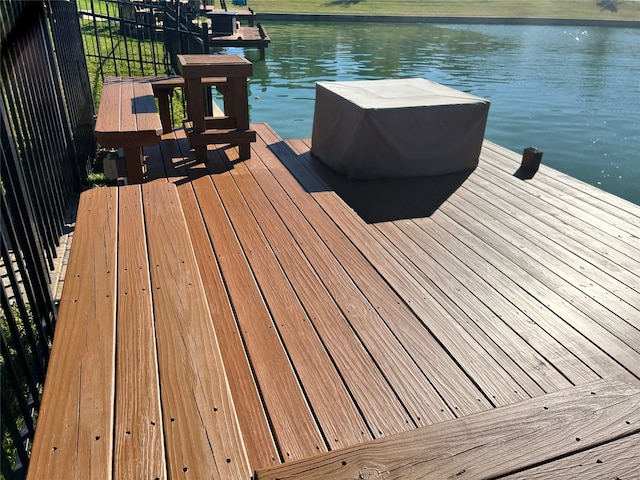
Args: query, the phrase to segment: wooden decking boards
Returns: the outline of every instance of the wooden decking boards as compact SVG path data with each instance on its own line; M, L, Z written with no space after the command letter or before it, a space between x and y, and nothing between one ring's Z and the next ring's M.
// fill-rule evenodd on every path
M71 338L54 349L43 402L44 428L56 432L50 409L72 427L74 437L62 431L34 447L34 478L47 469L78 460L77 473L86 473L85 448L90 445L92 461L104 462L112 446L114 478L174 478L213 471L221 479L276 478L406 478L412 468L416 478L522 478L548 478L561 471L561 478L631 478L640 474L640 263L640 208L543 166L530 181L515 178L519 156L487 141L475 172L436 178L365 182L347 182L310 157L308 140L283 141L267 125L259 124L250 160L239 161L237 150L209 147L207 164L195 162L182 129L163 135L160 145L146 148L148 184L84 194L80 210L106 209L92 232L76 231L70 266L84 278L83 264L72 265L74 250L98 257L89 267L101 282L92 290L107 321L99 320L95 311L84 319L87 335L97 336L90 351L76 333L77 321L61 320L57 335ZM64 318L85 318L73 306L79 279L69 277L60 312ZM64 365L90 365L104 370L99 377L66 382ZM89 406L99 414L87 421L86 385L100 393ZM54 387L74 384L72 393ZM59 476L74 476L60 466ZM75 404L77 417L66 418ZM86 216L79 224L97 223Z
M310 480L332 478L380 478L405 480L455 478L463 479L480 478L509 478L513 473L529 479L527 470L549 460L550 450L556 459L599 447L601 442L616 441L621 437L637 435L638 428L630 425L638 419L637 399L640 390L624 385L600 381L494 410L423 428L304 460L257 472L256 480L297 479ZM637 465L627 467L632 479L640 470ZM592 455L586 462L598 465L599 458ZM640 452L637 446L631 448L634 453ZM577 478L573 472L571 478Z
M270 38L262 26L240 26L235 34L227 36L213 36L209 38L210 47L233 47L256 48L259 50L260 58L264 60L265 54L265 49L269 46Z
M141 478L149 474L154 478L166 477L166 462L164 454L164 438L161 420L162 416L158 372L158 357L156 345L156 332L154 327L151 280L146 247L147 237L144 226L141 188L131 186L120 189L118 215L120 219L118 245L118 305L119 325L117 329L116 345L119 353L116 358L116 377L120 385L136 385L138 388L116 388L115 415L120 420L116 423L114 449L114 478ZM134 236L129 232L138 232Z
M235 319L235 329L226 334L230 344L224 363L250 365L253 381L250 398L260 398L273 435L254 426L258 438L266 436L279 453L249 453L253 469L290 461L492 409L606 378L640 386L640 296L637 260L640 209L543 166L533 180L523 181L512 176L518 166L518 156L486 141L479 167L467 178L453 180L449 197L438 192L440 204L425 210L422 196L412 196L416 189L433 187L433 181L409 185L375 185L371 193L366 185L350 184L316 162L309 154L309 141L283 141L265 125L256 125L259 137L249 161L237 162L234 150L211 150L207 165L190 164L180 130L160 145L163 152L180 141L182 158L164 159L165 176L178 182L180 192L194 192L211 244L205 263L217 259L217 290L223 284ZM362 203L379 188L391 197L381 219L370 220ZM230 373L230 384L246 382L247 372ZM272 387L292 372L291 387ZM280 366L264 368L281 354ZM238 418L250 417L239 405ZM298 419L294 426L285 418L292 414ZM274 367L282 374L272 379ZM174 162L185 168L172 170Z
M192 181L178 187L180 191L192 188L200 202L203 216L214 249L206 255L221 256L220 265L233 259L237 263L220 269L239 329L232 335L248 337L231 355L246 355L267 416L277 418L284 404L270 393L270 376L259 372L265 353L251 346L253 332L242 328L242 317L265 316L266 328L276 334L268 351L286 356L306 402L295 408L310 413L323 440L308 443L316 453L503 406L604 378L640 385L640 280L637 266L640 208L543 166L534 178L525 182L512 176L518 166L517 155L486 141L479 167L467 178L451 180L451 192L437 192L439 204L426 210L421 204L425 196L412 196L417 185L379 185L390 197L381 218L372 222L360 201L373 193L364 185L350 184L316 162L308 153L308 141L283 141L265 125L257 125L259 138L250 161L235 162L234 151L210 151L208 165L193 165L179 173ZM295 432L286 423L271 425L279 459L261 455L269 465L308 456L314 452L289 448L286 432ZM334 413L321 394L329 381ZM249 276L241 288L233 286L241 270ZM297 426L298 435L307 436L316 429ZM173 164L165 159L166 175L171 182ZM314 356L322 367L322 377L315 374ZM352 401L357 410L340 420ZM257 303L243 314L253 294ZM183 166L188 156L183 143ZM234 250L225 249L230 237ZM429 215L410 215L425 210ZM428 180L420 187L433 187Z

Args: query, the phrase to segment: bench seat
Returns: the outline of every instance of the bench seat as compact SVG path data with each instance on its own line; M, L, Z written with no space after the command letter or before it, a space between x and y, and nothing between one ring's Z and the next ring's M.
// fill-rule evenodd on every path
M109 148L123 148L126 162L128 183L142 183L144 177L142 147L158 145L163 129L157 110L152 86L148 77L105 77L95 128L95 136L100 145Z

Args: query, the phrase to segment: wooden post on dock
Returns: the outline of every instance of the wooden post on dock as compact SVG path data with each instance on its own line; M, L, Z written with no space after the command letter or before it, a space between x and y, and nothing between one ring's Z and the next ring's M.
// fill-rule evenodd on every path
M534 147L528 147L524 149L521 164L517 171L513 175L524 180L533 178L535 174L538 170L540 165L543 152Z
M543 152L534 147L526 147L523 152L523 156L521 164L521 169L528 172L535 173L538 169L540 165Z

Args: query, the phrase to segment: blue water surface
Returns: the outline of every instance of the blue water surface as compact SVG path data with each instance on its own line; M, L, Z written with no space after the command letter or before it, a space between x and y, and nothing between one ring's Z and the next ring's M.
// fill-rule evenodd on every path
M518 153L528 146L535 146L544 152L543 163L640 205L640 29L568 26L385 24L355 23L271 23L264 26L272 39L264 61L259 60L256 52L246 51L246 56L254 62L254 73L250 85L250 115L253 122L267 122L284 138L307 138L311 135L316 82L390 78L422 77L490 100L491 104L485 137Z

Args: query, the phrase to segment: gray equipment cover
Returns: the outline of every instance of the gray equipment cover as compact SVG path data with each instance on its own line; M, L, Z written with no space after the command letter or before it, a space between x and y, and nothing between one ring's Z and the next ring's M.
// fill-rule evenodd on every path
M489 101L421 78L342 82L317 82L311 153L331 168L353 179L393 178L437 175L475 168L478 162L489 108Z

